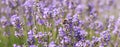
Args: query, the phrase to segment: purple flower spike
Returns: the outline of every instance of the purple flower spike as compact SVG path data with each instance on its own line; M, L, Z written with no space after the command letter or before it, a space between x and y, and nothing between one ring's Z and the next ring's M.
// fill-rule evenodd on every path
M62 27L60 27L58 31L59 31L59 36L61 37L65 36L65 33Z
M0 19L1 25L2 23L2 28L5 28L7 25L7 20L5 16L2 16Z
M37 47L39 46L33 45L28 46L31 47Z
M56 45L54 41L53 42L52 40L48 46L49 47L56 47Z
M30 47L30 45L34 45L35 41L34 37L34 33L31 29L28 33L28 37L27 41L29 45Z
M29 0L25 1L25 2L23 6L32 7L34 3L34 0Z

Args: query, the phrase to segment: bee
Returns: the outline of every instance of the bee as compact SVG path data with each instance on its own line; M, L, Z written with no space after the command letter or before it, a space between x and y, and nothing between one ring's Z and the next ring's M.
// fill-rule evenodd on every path
M63 22L63 24L68 24L68 20L64 19Z

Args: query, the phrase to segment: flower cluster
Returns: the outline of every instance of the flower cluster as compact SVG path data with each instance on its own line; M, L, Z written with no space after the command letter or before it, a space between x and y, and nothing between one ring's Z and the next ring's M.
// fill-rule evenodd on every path
M0 42L0 47L120 47L120 30L119 32L120 26L120 20L119 11L118 11L120 8L118 3L120 2L117 0L1 0L0 3Z

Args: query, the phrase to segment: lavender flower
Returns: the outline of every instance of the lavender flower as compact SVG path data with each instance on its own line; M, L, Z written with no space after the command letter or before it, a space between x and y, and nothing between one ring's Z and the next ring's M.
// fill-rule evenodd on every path
M5 16L2 16L0 19L1 25L2 23L2 28L5 28L7 25L7 20Z
M28 46L31 47L37 47L39 46L33 45Z
M104 43L104 46L109 44L107 43L110 41L111 37L110 33L108 32L110 31L103 31L100 35L101 37L100 38L101 40L100 41L103 46Z
M60 19L59 17L58 20L55 20L55 25L58 26L62 21L61 17Z
M81 13L85 7L83 4L79 4L75 9L77 13Z
M34 0L29 0L25 1L25 2L23 6L32 7L34 3Z
M55 8L54 8L52 12L53 12L53 17L57 17L55 16L59 14L59 9Z
M59 31L59 36L61 37L65 36L65 33L62 27L60 27L58 31Z
M27 17L28 20L27 25L31 27L33 24L32 19L33 21L33 17L30 15L28 16Z
M69 19L67 20L72 19L72 13L68 13L66 16L66 18Z
M13 47L17 47L17 45L15 44L13 44Z
M15 35L16 37L20 37L24 35L23 33L23 29L18 30L20 31L15 31Z
M86 37L88 33L86 31L79 29L78 28L75 32L74 37L75 35L75 37L78 41L81 40L85 40L85 36Z
M38 39L38 43L42 43L42 39L44 36L45 35L41 32L38 32L39 33L35 35L37 36L34 37Z
M65 36L64 36L63 40L65 44L69 44L71 41L69 37Z
M91 46L93 47L96 46L99 42L99 38L94 36L92 38L91 44L92 42Z
M27 41L29 45L29 47L32 45L34 45L35 41L34 37L34 33L31 29L28 33L28 37Z
M24 47L16 44L13 44L13 47Z
M12 8L14 8L18 5L17 4L15 1L11 0L10 0L8 5Z
M51 41L48 47L56 47L56 45L54 41Z
M37 23L40 25L41 25L45 24L45 20L38 18L36 18Z
M72 22L75 22L79 20L78 18L78 14L75 14L73 17Z
M10 46L17 47L119 47L120 31L119 32L120 26L120 16L116 16L119 14L119 8L118 0L106 0L108 1L100 0L86 0L88 1L80 0L1 0L0 3L0 25L0 41L2 41L0 44L1 47L12 47ZM1 35L2 34L3 32L3 35ZM103 18L104 17L106 18Z

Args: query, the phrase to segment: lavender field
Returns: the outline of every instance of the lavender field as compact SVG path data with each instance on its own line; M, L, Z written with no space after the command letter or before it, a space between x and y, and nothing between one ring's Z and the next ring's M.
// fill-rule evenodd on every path
M120 0L0 0L0 47L120 47Z

